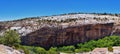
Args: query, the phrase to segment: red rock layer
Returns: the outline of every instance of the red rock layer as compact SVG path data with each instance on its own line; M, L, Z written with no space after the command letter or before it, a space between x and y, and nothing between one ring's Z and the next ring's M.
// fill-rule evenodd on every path
M41 46L42 47L48 48L52 46L58 46L69 45L73 45L79 43L83 43L90 40L93 40L105 37L105 36L109 36L111 33L114 25L112 24L114 23L108 23L104 24L92 24L84 25L69 27L65 28L61 28L57 27L58 28L54 27L53 28L49 27L45 27L40 29L36 31L26 35L26 36L21 37L22 41L22 44L29 45Z

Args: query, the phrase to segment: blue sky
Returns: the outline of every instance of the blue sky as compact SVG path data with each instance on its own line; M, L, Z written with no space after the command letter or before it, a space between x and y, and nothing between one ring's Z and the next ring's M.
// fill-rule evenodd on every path
M23 18L28 17L38 16L53 15L65 13L76 12L99 12L99 13L103 12L114 13L120 13L120 0L0 0L0 21L3 20L11 20Z

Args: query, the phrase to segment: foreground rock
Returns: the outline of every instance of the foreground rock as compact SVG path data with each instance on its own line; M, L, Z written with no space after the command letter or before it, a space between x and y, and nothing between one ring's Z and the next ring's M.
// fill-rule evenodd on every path
M19 51L7 46L1 45L0 46L0 54L24 54L24 53Z

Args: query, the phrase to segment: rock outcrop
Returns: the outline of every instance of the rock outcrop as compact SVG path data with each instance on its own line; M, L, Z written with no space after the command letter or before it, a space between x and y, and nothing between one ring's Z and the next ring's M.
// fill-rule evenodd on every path
M23 52L21 52L10 47L4 45L0 45L0 54L26 54Z
M104 24L89 24L85 25L73 26L65 28L55 27L44 27L36 31L26 35L27 36L22 36L22 44L29 45L34 45L43 47L48 48L52 46L58 46L69 45L73 45L78 43L82 43L90 40L93 40L105 37L105 36L109 36L111 34L113 26L113 23L108 23Z

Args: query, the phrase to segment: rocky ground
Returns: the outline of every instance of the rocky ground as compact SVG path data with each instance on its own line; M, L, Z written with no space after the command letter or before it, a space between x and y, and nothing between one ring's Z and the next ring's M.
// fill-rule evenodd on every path
M12 48L4 45L0 45L0 54L24 54L24 51L19 51Z

